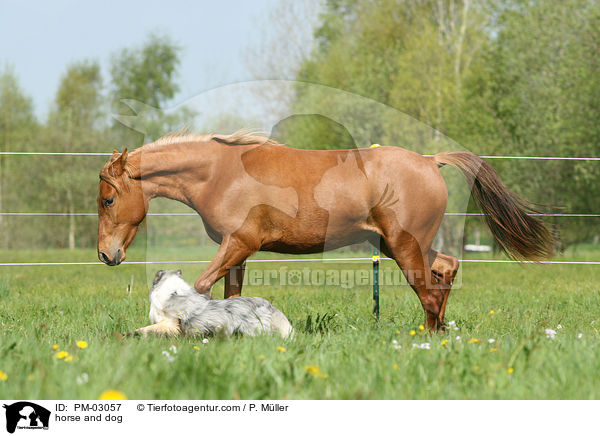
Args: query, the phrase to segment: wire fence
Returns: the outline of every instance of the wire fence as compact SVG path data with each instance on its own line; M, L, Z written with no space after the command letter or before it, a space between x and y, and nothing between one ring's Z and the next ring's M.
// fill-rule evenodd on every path
M583 265L600 265L600 261L541 261L537 262L533 261L501 260L489 259L461 259L461 262L470 263L514 264L520 264ZM309 258L287 259L248 259L245 263L284 263L291 262L295 263L300 262L347 262L372 261L373 257L354 257L350 258ZM88 266L105 265L104 263L97 261L95 262L10 262L0 263L0 266ZM163 264L207 264L212 261L206 260L162 260L160 261L133 261L123 262L122 265L140 265ZM382 257L378 260L392 261L394 259Z
M484 259L462 259L461 262L472 263L486 263L497 264L534 263L556 265L600 265L600 261L542 261L538 262L528 261ZM600 157L575 157L553 156L513 156L483 155L479 157L487 159L543 160L586 161L600 161ZM0 155L25 156L110 156L113 153L87 152L40 152L18 151L0 151ZM248 263L281 262L348 262L372 260L372 258L318 258L308 259L304 258L292 259L248 259ZM97 212L0 212L1 216L97 216ZM52 266L105 265L101 262L3 262L0 266ZM165 261L137 261L123 262L128 265L157 264L205 264L211 262L207 260L169 260ZM528 215L544 217L571 217L592 218L600 217L600 214L588 213L536 213ZM147 216L197 216L197 213L148 213ZM446 216L483 216L486 214L480 213L446 212ZM394 260L389 258L381 258L381 260Z
M13 155L36 156L111 156L113 153L99 152L45 152L23 151L0 151L0 155ZM512 156L490 155L481 155L480 157L487 159L506 159L529 160L557 160L580 161L600 161L600 157L574 157L552 156ZM427 157L431 157L434 155L423 155Z
M97 212L72 212L74 213L66 212L0 212L0 215L5 216L98 216ZM560 213L532 213L528 216L549 217L583 217L587 218L600 217L600 214ZM187 213L177 213L148 213L147 216L198 216L198 214L193 212ZM448 212L443 215L448 216L485 216L485 214L481 213Z

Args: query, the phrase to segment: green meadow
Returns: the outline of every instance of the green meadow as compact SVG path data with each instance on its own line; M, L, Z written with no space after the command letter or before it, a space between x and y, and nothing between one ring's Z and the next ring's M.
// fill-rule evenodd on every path
M320 284L254 283L245 286L244 295L265 297L288 316L296 331L293 341L271 336L253 337L209 338L206 344L199 338L136 338L122 334L148 324L148 283L158 268L181 268L189 282L197 277L205 265L123 265L111 268L103 265L0 267L0 397L7 399L97 399L105 390L116 389L131 399L600 399L600 290L596 282L597 265L532 265L463 263L460 287L451 294L446 318L457 326L444 334L431 335L418 327L425 318L417 298L406 284L381 286L381 319L376 323L372 315L371 285L362 282L349 286ZM68 261L96 261L94 250L0 251L1 262ZM357 271L371 271L370 261L348 263L285 264L288 268ZM165 252L163 259L210 259L208 251ZM560 256L556 260L599 259L599 253L585 246L577 252ZM247 275L254 270L280 269L281 263L249 263ZM145 260L145 251L129 250L128 261ZM222 281L213 287L213 297L222 298ZM392 268L391 261L382 261L382 268ZM547 337L546 328L556 332L553 338ZM86 341L86 348L77 347L78 341Z

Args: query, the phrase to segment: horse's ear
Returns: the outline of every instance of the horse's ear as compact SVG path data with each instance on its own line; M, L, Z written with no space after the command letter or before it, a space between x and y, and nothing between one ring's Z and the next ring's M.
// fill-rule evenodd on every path
M113 149L113 155L120 153L115 149Z
M114 176L119 176L123 174L127 160L128 152L126 148L125 148L123 152L115 159L111 166L111 171Z

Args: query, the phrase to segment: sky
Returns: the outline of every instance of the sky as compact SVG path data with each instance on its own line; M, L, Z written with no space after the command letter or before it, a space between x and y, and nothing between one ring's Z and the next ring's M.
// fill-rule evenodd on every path
M233 1L198 1L172 0L168 2L150 1L120 1L110 0L90 2L69 0L32 1L0 0L0 71L7 65L13 68L25 93L33 98L37 117L43 120L48 112L60 80L68 64L85 59L98 60L101 65L105 84L109 81L109 61L112 54L124 48L140 47L151 32L168 36L182 48L178 80L181 90L174 100L176 104L215 87L254 78L248 68L248 48L266 46L264 27L269 25L269 13L275 5L275 0Z

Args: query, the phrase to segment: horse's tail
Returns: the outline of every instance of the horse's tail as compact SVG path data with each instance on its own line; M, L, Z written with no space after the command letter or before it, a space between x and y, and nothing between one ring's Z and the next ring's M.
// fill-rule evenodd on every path
M475 154L467 152L443 152L433 156L438 165L448 164L461 170L472 187L472 193L475 200L485 217L486 222L494 237L505 253L514 258L532 260L538 260L552 256L554 252L554 237L549 229L542 220L528 214L533 213L540 213L529 202L508 191L492 167L484 160Z

